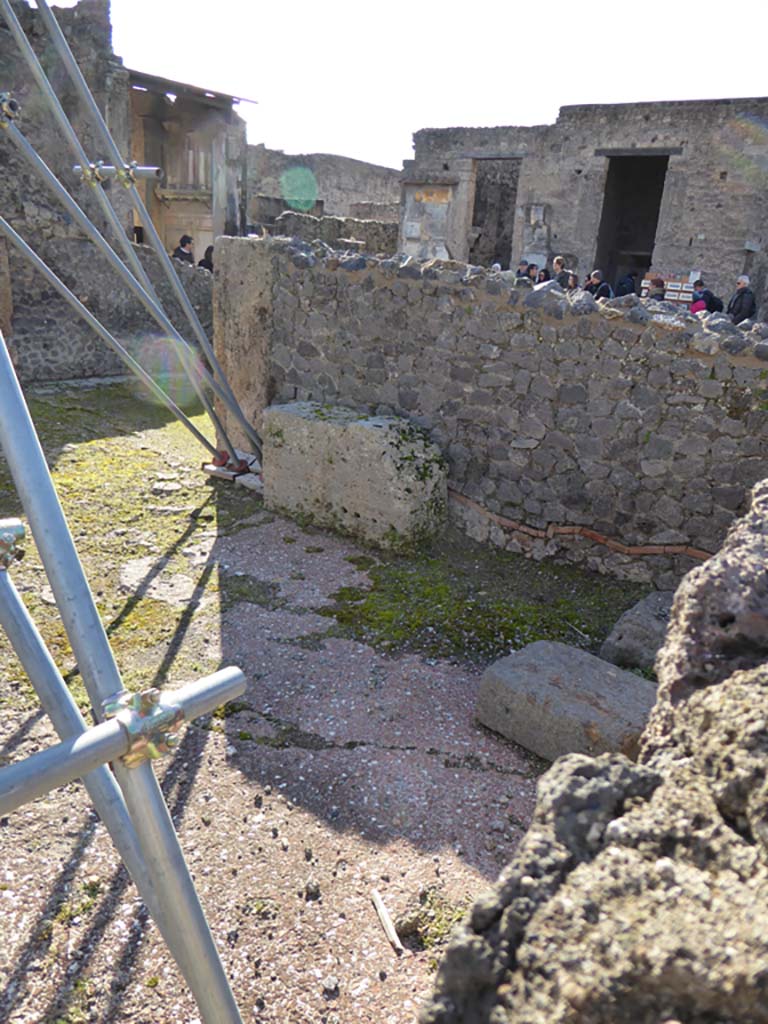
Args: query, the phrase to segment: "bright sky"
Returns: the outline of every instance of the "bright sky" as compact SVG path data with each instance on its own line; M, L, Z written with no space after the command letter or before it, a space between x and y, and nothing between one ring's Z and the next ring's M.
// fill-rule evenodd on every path
M283 4L235 0L112 0L113 47L129 68L256 100L258 105L241 104L238 111L248 122L248 141L292 153L329 152L397 168L412 155L412 133L425 127L551 124L563 104L762 96L768 92L763 55L768 19L766 0L743 0L733 11L713 3L642 5L615 0L589 5L485 0L472 5L398 0L381 3L345 0L293 0ZM60 0L59 6L74 6L74 0Z

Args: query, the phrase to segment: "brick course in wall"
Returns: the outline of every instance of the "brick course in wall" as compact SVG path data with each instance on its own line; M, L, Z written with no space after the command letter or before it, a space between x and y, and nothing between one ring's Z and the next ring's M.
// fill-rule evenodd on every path
M768 474L768 329L760 324L739 330L723 318L699 319L668 305L629 297L600 305L581 291L567 298L553 283L532 291L517 287L505 277L455 263L315 255L310 246L288 240L226 239L217 248L218 289L214 298L215 342L235 392L256 422L268 402L312 399L372 412L405 416L426 427L449 459L454 513L473 536L538 557L558 554L601 571L668 586L700 559L717 550L733 518L743 511L749 487Z

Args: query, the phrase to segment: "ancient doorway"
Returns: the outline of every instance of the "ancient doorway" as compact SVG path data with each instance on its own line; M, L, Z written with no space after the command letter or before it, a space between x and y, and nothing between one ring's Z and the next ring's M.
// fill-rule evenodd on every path
M475 195L472 220L472 230L474 237L469 253L469 262L476 265L488 266L497 261L503 268L509 270L516 199L521 159L505 158L483 158L476 161Z
M602 270L607 280L612 284L630 271L636 271L638 283L651 266L655 238L669 155L642 156L614 156L610 157L597 244L595 266Z

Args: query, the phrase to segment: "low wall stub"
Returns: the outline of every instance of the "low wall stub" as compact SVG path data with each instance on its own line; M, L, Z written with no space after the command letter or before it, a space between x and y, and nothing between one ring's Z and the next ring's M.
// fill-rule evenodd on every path
M440 532L445 522L447 499L446 465L440 452L421 431L406 420L392 417L361 415L349 409L306 402L270 406L264 413L263 442L264 497L267 508L306 518L318 525L332 528L370 544L395 550L406 548Z

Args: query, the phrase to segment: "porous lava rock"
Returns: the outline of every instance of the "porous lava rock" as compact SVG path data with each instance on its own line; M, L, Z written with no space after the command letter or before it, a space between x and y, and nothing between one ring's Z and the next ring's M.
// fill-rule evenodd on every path
M433 993L419 1015L421 1024L557 1024L654 1024L683 1021L687 1024L768 1023L768 681L768 480L754 488L750 511L731 530L720 553L687 575L675 595L667 641L656 662L660 686L637 765L614 753L595 758L574 754L561 758L541 780L533 824L493 891L478 901L457 932L440 964Z

